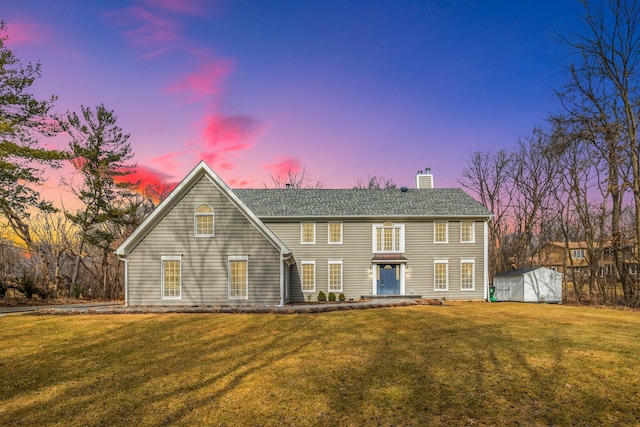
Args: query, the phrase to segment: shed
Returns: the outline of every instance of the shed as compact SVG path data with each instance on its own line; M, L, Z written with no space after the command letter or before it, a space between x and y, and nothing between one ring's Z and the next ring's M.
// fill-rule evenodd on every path
M562 274L554 270L544 267L516 270L510 270L494 276L493 281L495 300L500 301L539 302L558 303L562 303Z

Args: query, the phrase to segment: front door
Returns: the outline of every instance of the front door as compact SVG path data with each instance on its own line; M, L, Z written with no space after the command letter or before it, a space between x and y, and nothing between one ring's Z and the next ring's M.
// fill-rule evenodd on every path
M377 283L377 295L395 295L400 294L400 266L396 264L379 264L378 269L379 273Z

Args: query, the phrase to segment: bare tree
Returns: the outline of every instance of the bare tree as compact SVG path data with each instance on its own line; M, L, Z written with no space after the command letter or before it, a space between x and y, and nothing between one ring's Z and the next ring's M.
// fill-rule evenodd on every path
M532 258L541 242L539 238L544 232L557 219L554 202L555 185L554 181L559 169L559 164L555 156L548 151L549 137L539 128L535 128L531 136L520 139L515 152L511 156L512 167L508 169L512 183L511 206L513 229L511 244L511 256L515 264L521 267L530 267Z
M584 30L581 34L563 39L574 55L574 60L569 67L569 81L558 94L570 119L583 126L585 139L598 148L608 166L606 179L609 187L608 196L612 202L611 225L612 240L616 269L621 281L625 299L630 302L638 292L631 282L625 269L621 249L624 231L620 228L623 199L627 188L631 187L635 208L635 241L640 243L640 174L638 135L638 119L640 113L640 31L637 26L640 22L640 2L621 0L584 1Z
M511 227L509 213L512 200L512 193L511 189L513 185L508 170L511 166L511 159L506 150L501 150L495 153L474 152L463 171L463 178L459 183L464 187L474 193L479 201L495 215L489 225L489 270L490 275L507 270L511 264L509 254L504 250Z
M311 178L305 166L300 170L294 173L290 168L286 173L282 174L280 172L272 173L269 175L273 188L315 189L319 189L323 187L323 180L315 180ZM264 187L268 187L266 183Z
M354 189L396 189L397 187L393 180L391 178L387 178L383 176L379 176L375 175L374 176L368 175L366 179L359 179Z
M72 255L79 245L80 235L78 228L64 215L55 213L48 213L37 216L32 223L32 233L36 242L37 257L39 258L42 271L43 285L55 295L64 290L62 285L65 276L69 281L73 268Z

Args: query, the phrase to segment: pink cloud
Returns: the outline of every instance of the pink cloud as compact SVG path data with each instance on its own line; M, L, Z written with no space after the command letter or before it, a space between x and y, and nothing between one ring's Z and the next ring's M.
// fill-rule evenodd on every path
M8 37L7 44L39 42L50 38L49 31L47 28L33 21L13 21L6 23L6 34Z
M209 96L215 95L219 93L223 79L230 73L233 67L232 61L228 60L219 60L215 61L210 61L201 66L199 70L191 74L186 76L176 83L164 89L168 92L186 93L188 97L188 102L199 102Z
M251 147L251 143L246 140L255 134L258 125L256 120L245 116L223 116L216 114L208 114L199 122L203 123L203 128L201 139L197 144L205 149L200 155L200 159L215 167L220 170L228 170L236 167L234 164L224 159L224 155L228 153L242 151Z
M275 163L263 166L263 167L274 175L279 175L286 176L290 173L294 174L298 172L302 169L302 165L300 160L296 158L290 157L278 157L279 161Z
M178 182L172 179L170 175L164 173L148 167L137 165L133 173L123 176L116 177L115 183L125 183L134 184L137 191L145 196L150 197L157 201L163 198L177 186Z
M217 165L217 169L223 171L227 171L235 168L236 166L236 165L230 162L223 161Z
M258 124L256 120L247 116L223 116L216 114L208 114L200 121L204 123L204 129L202 135L203 145L209 149L214 149L219 152L239 151L249 148L250 144L246 142L246 139L253 135L258 128Z

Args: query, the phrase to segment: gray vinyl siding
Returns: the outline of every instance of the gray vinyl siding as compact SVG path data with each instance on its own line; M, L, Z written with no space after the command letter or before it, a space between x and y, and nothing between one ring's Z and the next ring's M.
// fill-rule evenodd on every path
M405 235L406 241L405 246L406 250L405 255L409 271L406 282L405 293L420 293L426 298L441 298L465 300L474 300L483 299L485 286L484 279L484 223L480 221L475 221L475 243L460 243L461 221L448 221L448 243L434 243L434 221L429 221L406 224ZM435 291L434 286L434 260L448 260L448 291ZM474 291L466 290L461 290L461 260L475 260L475 287Z
M448 244L434 244L434 221L411 220L392 222L405 225L405 250L404 255L407 259L405 279L405 294L421 295L427 298L438 298L473 300L484 298L484 221L475 221L475 243L460 243L461 221L450 221L448 229ZM328 292L328 261L333 260L343 262L343 292L347 298L358 299L362 296L371 295L374 287L372 259L374 255L372 248L373 224L384 223L384 219L371 221L357 220L343 220L343 244L327 244L328 223L338 221L337 219L316 221L316 244L300 244L300 221L282 221L274 220L264 221L267 225L295 255L297 264L291 267L290 286L290 296L292 301L302 301L310 295L312 300L316 300L318 291ZM301 292L301 269L302 261L316 261L316 292ZM434 260L448 260L449 276L449 291L434 291ZM475 289L472 291L460 289L460 260L475 260Z
M343 292L347 298L359 299L363 295L370 295L372 291L372 279L370 269L372 255L371 242L371 222L343 221L343 244L328 244L328 221L316 221L316 244L301 244L300 231L300 222L264 222L293 253L297 263L291 267L290 286L290 293L291 301L302 301L307 299L309 294L314 302L317 298L318 291L328 292L328 279L329 261L342 261L343 275ZM316 261L316 292L303 292L301 285L302 261Z
M235 305L254 304L275 305L280 303L280 266L281 260L279 251L208 178L203 177L168 212L142 240L129 255L128 280L128 305ZM161 284L161 255L181 255L181 300L163 300ZM238 300L228 298L228 256L248 256L248 299ZM210 204L214 208L215 222L215 237L194 237L194 210L202 203Z

